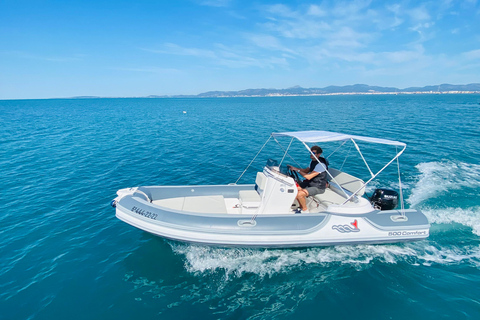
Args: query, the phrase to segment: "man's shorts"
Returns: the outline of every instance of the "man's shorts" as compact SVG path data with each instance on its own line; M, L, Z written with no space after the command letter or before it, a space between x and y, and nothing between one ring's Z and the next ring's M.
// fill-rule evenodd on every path
M304 188L308 193L309 196L313 196L317 194L323 194L325 191L325 189L321 189L317 187L307 187L305 188Z
M299 185L300 187L304 189L308 192L309 196L313 196L317 194L322 194L325 192L325 188L311 187L309 185L310 182L307 180L303 180Z

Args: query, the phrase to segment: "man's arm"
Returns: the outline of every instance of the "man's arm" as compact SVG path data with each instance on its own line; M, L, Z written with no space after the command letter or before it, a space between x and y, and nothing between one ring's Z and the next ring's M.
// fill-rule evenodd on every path
M317 163L317 164L312 172L308 172L302 173L301 171L302 176L309 180L313 179L315 177L320 174L320 173L325 172L326 168L324 164L322 163Z
M300 172L301 175L308 180L310 180L314 178L315 177L321 173L314 171L313 171L310 173L302 171L303 170L303 168Z
M287 166L291 169L290 170L298 172L303 176L303 174L308 174L308 173L310 169L309 167L305 168L300 168L294 167L290 165Z

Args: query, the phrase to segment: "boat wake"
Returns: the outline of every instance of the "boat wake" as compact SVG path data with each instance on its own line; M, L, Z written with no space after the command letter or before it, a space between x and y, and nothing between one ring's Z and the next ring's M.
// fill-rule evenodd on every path
M421 209L426 215L431 223L442 224L458 223L472 228L472 232L476 235L480 236L480 205L478 202L478 195L480 192L480 165L450 162L432 162L418 164L416 167L421 174L410 195L407 200L411 207L415 207Z
M363 270L373 266L372 262L391 264L405 263L413 266L447 265L467 265L480 269L480 245L474 245L461 247L455 246L439 246L428 241L415 242L402 245L363 245L314 248L298 250L288 249L261 250L257 249L236 249L216 248L183 244L176 243L171 245L174 252L186 256L186 270L192 273L225 272L227 279L229 276L238 277L250 273L256 274L262 277L269 277L283 273L288 273L294 269L310 268L309 266L335 267L335 265L347 265L359 270Z
M416 206L427 200L441 198L447 196L452 193L457 193L461 191L464 193L469 191L469 189L480 189L480 165L463 163L447 162L430 162L428 163L420 163L415 167L420 171L421 175L413 188L412 193L407 201L412 206Z

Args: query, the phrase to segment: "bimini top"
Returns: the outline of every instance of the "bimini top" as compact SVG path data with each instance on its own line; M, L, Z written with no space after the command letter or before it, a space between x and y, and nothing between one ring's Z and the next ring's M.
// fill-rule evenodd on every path
M293 137L297 139L302 142L308 142L312 143L319 142L324 142L339 141L350 140L350 139L363 141L380 144L383 144L406 147L405 143L401 142L383 139L360 136L326 131L298 131L296 132L292 132L272 133L272 137Z

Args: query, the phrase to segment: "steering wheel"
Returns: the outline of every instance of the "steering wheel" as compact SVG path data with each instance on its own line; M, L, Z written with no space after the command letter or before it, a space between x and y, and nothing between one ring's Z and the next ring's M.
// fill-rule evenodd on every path
M302 182L301 181L300 177L297 171L291 170L290 167L287 167L287 175L291 177L298 183Z

